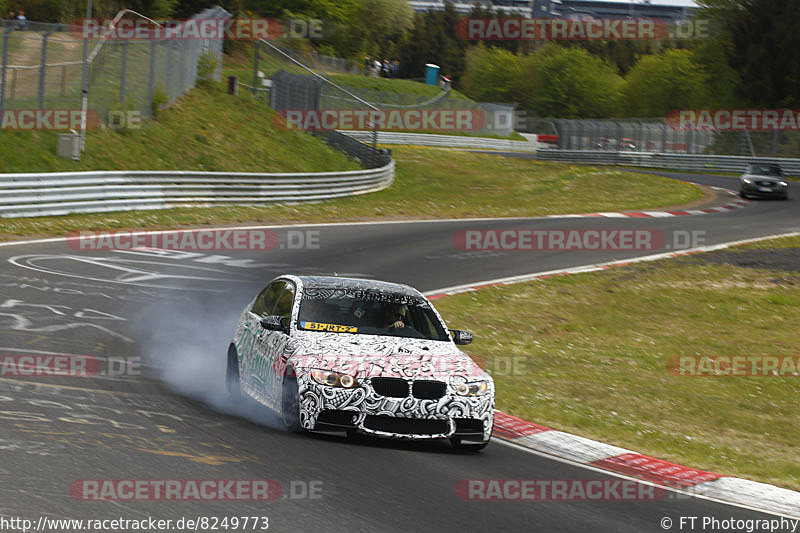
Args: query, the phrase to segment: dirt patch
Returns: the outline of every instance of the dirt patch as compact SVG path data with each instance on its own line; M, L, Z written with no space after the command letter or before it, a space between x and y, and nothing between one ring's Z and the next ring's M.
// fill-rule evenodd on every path
M728 250L693 256L693 260L705 263L718 264L729 264L740 267L800 272L800 248L780 248L778 249L737 251Z

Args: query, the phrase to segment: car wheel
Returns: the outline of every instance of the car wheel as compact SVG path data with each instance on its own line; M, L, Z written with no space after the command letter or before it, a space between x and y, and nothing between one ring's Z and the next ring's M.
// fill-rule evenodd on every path
M749 197L742 191L740 191L739 194L740 197L744 199L746 199Z
M299 417L299 392L296 377L285 377L283 383L282 390L281 417L284 425L288 432L301 432L301 427Z
M241 401L241 393L239 372L238 359L236 349L232 344L229 348L228 353L225 384L226 382L226 390L229 398L234 401Z
M455 436L450 438L451 444L454 450L458 451L469 452L476 452L482 450L489 444L489 440L482 442L464 442L460 436Z

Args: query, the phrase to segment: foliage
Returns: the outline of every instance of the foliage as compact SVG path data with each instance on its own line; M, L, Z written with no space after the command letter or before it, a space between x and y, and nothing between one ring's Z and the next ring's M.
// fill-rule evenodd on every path
M553 44L543 48L536 54L540 56L535 70L538 74L532 84L530 100L532 109L541 116L550 116L568 118L580 118L607 117L613 114L616 106L621 78L610 66L601 59L580 48L569 48Z
M197 73L198 81L202 83L213 80L218 66L218 61L216 55L211 53L204 53L198 58L197 69Z
M628 74L622 88L623 114L628 116L645 117L665 116L669 111L676 109L691 109L701 104L703 98L707 76L702 67L694 62L691 51L674 49L664 51L658 54L643 57Z

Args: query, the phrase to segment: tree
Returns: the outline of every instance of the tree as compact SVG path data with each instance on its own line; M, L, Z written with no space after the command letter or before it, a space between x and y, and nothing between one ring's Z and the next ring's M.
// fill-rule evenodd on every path
M469 49L466 53L466 68L460 88L464 92L473 99L486 102L519 102L524 91L521 78L522 72L522 63L521 58L506 50L499 48L491 48L480 44Z
M557 44L550 44L536 52L537 58L529 70L531 80L528 97L533 111L539 115L563 118L587 118L612 116L618 101L621 78L606 62L580 48L565 47Z
M707 76L701 66L694 62L692 52L688 50L669 49L658 54L642 57L629 73L622 88L621 111L623 115L639 117L662 117L674 109L689 109L700 105L704 99Z
M720 38L730 45L727 49L727 63L739 74L740 80L737 86L737 92L744 100L746 105L771 108L778 107L800 107L800 86L797 82L800 77L800 34L794 26L800 18L800 2L793 0L703 0L702 4L706 7L703 14L710 17L719 25L723 32Z

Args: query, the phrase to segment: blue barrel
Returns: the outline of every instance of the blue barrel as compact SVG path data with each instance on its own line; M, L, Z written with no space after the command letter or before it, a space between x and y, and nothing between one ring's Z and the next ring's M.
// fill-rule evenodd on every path
M433 64L426 64L426 70L425 83L432 85L439 85L439 76L440 66Z

